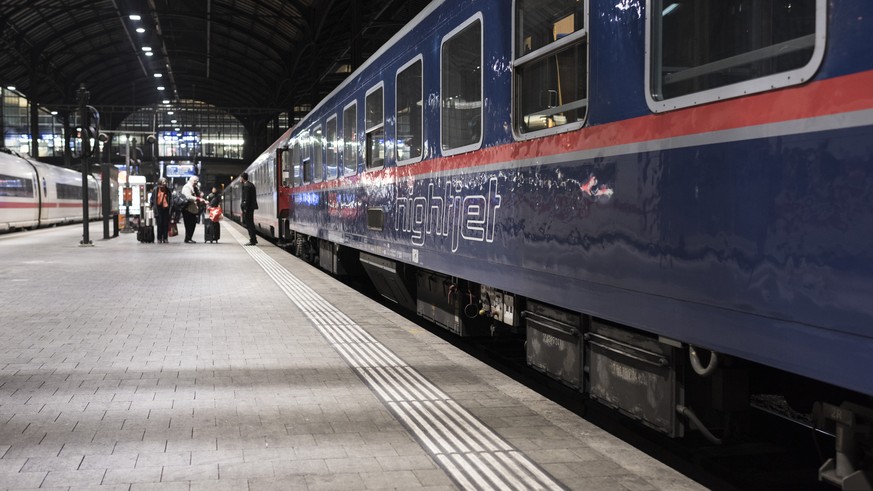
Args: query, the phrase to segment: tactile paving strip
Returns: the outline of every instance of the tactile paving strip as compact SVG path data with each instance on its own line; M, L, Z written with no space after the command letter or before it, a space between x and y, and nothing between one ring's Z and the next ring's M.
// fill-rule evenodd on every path
M564 489L564 487L429 381L374 338L346 315L293 275L258 247L245 247L249 254L300 309L329 342L383 401L462 489ZM242 244L246 239L229 226L228 231Z

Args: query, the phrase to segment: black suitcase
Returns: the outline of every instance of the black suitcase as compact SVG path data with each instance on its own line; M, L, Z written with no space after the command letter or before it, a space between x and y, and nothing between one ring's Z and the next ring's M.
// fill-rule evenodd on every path
M155 239L155 232L153 220L153 216L151 210L147 210L142 220L137 228L137 240L143 243L154 243Z
M140 225L137 231L137 238L140 242L147 243L153 243L155 240L155 231L153 225Z
M217 243L220 238L220 224L211 220L207 219L204 219L204 242L213 242Z

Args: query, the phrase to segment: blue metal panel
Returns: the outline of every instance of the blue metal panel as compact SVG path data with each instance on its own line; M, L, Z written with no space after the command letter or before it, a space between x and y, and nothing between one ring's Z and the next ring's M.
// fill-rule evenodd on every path
M873 381L866 375L873 364L873 309L868 305L873 289L873 213L868 203L873 181L873 123L856 114L857 124L812 131L800 127L777 134L763 127L705 138L691 122L685 144L656 140L626 146L620 151L599 148L583 155L542 155L538 139L498 160L494 156L511 144L510 1L448 1L434 12L434 21L421 23L308 117L321 123L336 113L342 134L342 108L355 97L359 104L359 141L364 141L363 93L381 79L385 84L386 138L393 138L394 78L397 68L421 53L424 67L425 163L397 169L388 157L385 170L294 194L294 229L452 276L461 277L557 305L805 375L873 395ZM644 12L642 3L592 0L590 23L590 126L595 127L648 114L644 96ZM443 35L478 11L483 12L485 52L485 118L483 150L455 158L464 162L457 170L414 171L439 156L439 50ZM872 30L873 8L868 2L830 4L828 50L820 75L822 79L873 68ZM367 228L367 208L384 209L384 230ZM591 128L563 135L565 144L591 135ZM708 116L742 121L746 114L708 112Z

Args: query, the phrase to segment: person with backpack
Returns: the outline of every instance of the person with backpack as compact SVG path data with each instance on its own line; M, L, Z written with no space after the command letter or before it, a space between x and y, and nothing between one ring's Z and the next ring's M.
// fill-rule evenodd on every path
M182 210L182 215L185 226L185 243L195 243L193 237L200 211L200 203L204 202L199 187L199 178L192 175L182 189L182 195L186 198L187 203Z

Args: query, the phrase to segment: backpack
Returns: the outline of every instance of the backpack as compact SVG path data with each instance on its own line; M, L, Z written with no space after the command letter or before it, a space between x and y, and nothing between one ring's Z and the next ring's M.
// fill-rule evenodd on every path
M180 212L188 205L188 201L186 197L182 193L174 191L172 194L172 207L174 211Z

